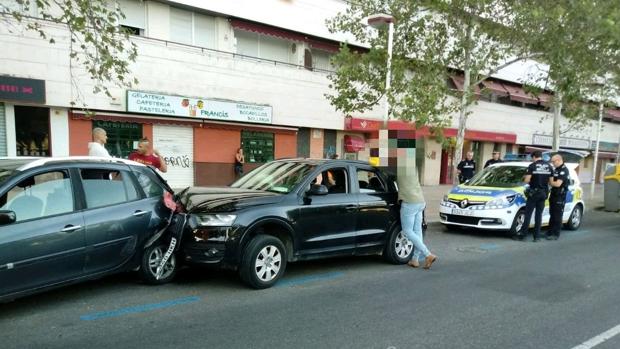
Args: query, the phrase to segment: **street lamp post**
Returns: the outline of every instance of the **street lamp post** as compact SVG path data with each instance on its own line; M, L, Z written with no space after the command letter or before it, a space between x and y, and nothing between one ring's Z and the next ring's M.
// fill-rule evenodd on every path
M393 43L394 21L394 17L390 15L384 14L376 14L368 17L367 21L369 25L377 29L382 27L387 24L388 26L388 42L387 51L388 55L387 60L387 67L385 89L385 107L383 119L383 128L388 130L389 110L389 99L388 95L391 85L391 69L392 49Z
M599 104L598 118L595 149L592 180L590 192L590 197L592 198L594 197L596 181L598 161L599 155L600 137L602 124L604 105L602 98Z

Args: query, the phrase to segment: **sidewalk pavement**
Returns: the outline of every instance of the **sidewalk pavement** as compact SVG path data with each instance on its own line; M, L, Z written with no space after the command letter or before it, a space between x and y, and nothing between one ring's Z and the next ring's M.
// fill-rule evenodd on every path
M439 222L439 204L443 197L443 196L447 194L453 186L451 185L435 185L433 186L422 186L423 193L427 204L425 212L425 218L428 223L434 223ZM586 207L586 211L604 206L603 185L601 184L596 184L594 196L590 197L591 184L582 184L583 192L583 198Z

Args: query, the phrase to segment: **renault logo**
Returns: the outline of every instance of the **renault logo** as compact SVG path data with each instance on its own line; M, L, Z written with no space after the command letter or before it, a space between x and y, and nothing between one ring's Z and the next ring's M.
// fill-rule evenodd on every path
M467 199L465 199L460 202L460 207L463 208L467 207L468 203L469 203Z

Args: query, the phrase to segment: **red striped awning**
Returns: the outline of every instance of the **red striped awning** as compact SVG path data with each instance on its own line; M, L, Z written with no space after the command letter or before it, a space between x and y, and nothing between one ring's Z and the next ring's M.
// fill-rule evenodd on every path
M464 77L462 76L450 76L451 79L459 91L464 91ZM479 95L480 95L480 90L479 86L476 85L474 88L474 94Z
M508 91L510 100L516 101L528 104L532 104L537 105L539 101L536 97L529 94L520 86L503 83L504 88Z
M302 42L306 41L306 36L301 34L297 33L274 27L264 25L257 23L252 22L234 18L229 20L231 25L235 29L237 29L256 33L280 38L290 40Z
M613 119L613 120L620 121L620 110L616 109L606 109L605 111L607 115Z
M508 92L501 83L490 80L486 80L482 82L482 83L485 88L498 95L503 96L508 96L509 94Z

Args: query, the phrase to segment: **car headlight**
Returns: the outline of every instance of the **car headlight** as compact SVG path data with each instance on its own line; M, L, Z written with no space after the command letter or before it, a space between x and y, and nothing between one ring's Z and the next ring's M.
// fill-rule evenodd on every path
M489 201L484 205L486 206L510 206L514 201L516 197L516 193L512 195L499 197Z
M217 226L231 226L236 218L236 215L228 214L204 214L196 216L197 222L200 226L208 226L212 227Z

